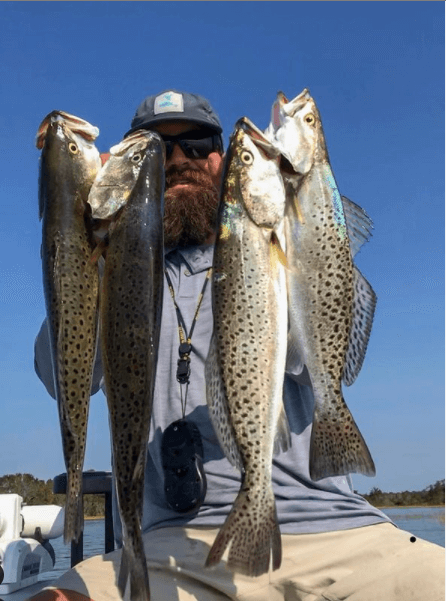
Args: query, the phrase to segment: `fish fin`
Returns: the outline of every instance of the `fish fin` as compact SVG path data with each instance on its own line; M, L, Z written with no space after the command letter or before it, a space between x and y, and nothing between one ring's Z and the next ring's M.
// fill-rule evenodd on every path
M358 473L368 476L374 476L376 472L374 463L369 450L344 400L342 398L342 410L345 414L341 421L338 410L335 414L322 414L316 409L314 413L310 445L310 476L312 480L316 481L326 477Z
M83 531L84 521L82 482L82 473L75 469L75 473L71 470L67 468L67 475L66 498L65 506L64 529L64 540L65 544L72 542L78 542Z
M243 465L238 448L236 443L235 436L228 409L227 399L223 380L221 374L218 350L216 342L215 333L212 334L209 351L205 366L206 388L206 396L210 419L221 447L225 455L232 465L242 471Z
M288 419L286 413L284 406L282 405L278 420L273 450L273 454L275 455L281 452L285 452L291 448L291 437Z
M107 233L104 238L100 241L94 249L90 257L90 262L93 263L98 262L107 248L109 243L109 238Z
M120 566L117 584L118 589L121 597L123 600L125 592L127 583L129 576L129 563L130 565L129 555L125 546L123 546L122 551Z
M286 268L288 268L288 263L286 255L284 251L284 237L281 235L282 241L279 238L275 230L271 233L270 244L270 255L272 264L276 264L278 262Z
M352 257L353 259L364 243L367 242L372 234L373 222L364 209L346 197L345 196L341 196L349 239Z
M300 207L298 195L294 194L292 197L291 203L289 203L291 206L294 212L294 214L297 219L298 223L302 225L305 224L305 219L303 215L302 211Z
M149 601L150 597L150 592L148 572L145 556L144 547L140 535L135 542L135 548L129 546L124 542L122 553L117 585L122 599L124 596L128 580L130 579L130 597L131 601Z
M355 380L361 369L365 356L371 332L377 300L376 294L369 283L355 265L353 270L354 284L354 296L352 308L353 319L349 339L349 343L344 365L343 380L347 386L350 386Z
M213 567L220 562L226 549L230 543L227 567L236 572L250 576L259 576L269 571L272 554L272 570L280 568L282 557L281 535L278 523L274 494L271 488L258 496L255 505L252 493L249 489L245 489L243 485L227 518L216 538L206 560L205 567ZM256 518L251 521L251 514Z

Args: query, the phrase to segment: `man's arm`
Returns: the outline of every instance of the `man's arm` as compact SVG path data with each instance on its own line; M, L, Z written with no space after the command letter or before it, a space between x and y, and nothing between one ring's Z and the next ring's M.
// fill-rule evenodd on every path
M294 380L299 384L307 386L311 386L311 381L308 370L302 359L297 347L289 333L288 336L288 343L286 363L285 372Z
M45 319L35 340L34 353L34 363L36 374L42 382L50 395L55 399L56 397L52 365L51 353L49 339L49 333L47 325L47 319ZM102 382L102 366L100 349L98 344L93 371L91 395L97 394Z
M311 386L311 381L307 367L302 363L298 369L296 365L294 365L291 367L287 364L285 372L294 380L299 384L307 386Z

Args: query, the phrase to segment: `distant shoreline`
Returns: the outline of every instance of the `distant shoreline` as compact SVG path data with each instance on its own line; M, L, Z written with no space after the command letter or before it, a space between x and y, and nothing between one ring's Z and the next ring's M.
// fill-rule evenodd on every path
M384 505L386 506L379 505L374 506L379 509L401 508L445 508L445 505Z

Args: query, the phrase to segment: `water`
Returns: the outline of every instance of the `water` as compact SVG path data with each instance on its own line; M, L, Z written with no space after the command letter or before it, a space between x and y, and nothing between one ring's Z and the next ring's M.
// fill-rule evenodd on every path
M394 507L382 510L398 527L409 532L418 537L445 547L445 508L413 507ZM104 519L85 520L84 537L84 558L104 553ZM50 541L56 553L56 562L54 571L40 575L42 580L53 580L61 575L70 568L70 560L71 546L63 544L63 537Z
M95 555L104 554L105 542L104 519L96 519L94 520L85 520L84 524L83 549L84 559ZM43 573L38 580L54 580L71 568L71 544L65 545L63 541L63 537L58 538L50 541L55 551L56 561L54 568L51 572Z
M400 528L410 532L417 537L421 538L445 547L445 509L442 507L435 508L427 507L394 507L381 510Z

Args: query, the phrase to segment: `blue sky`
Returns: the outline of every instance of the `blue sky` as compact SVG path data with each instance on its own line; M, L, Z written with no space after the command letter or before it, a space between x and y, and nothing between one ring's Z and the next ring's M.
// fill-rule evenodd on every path
M375 222L374 235L355 260L378 294L378 305L368 352L361 374L351 388L344 388L345 398L376 460L376 478L354 477L355 487L363 494L375 486L387 491L421 489L444 476L444 2L1 2L0 77L0 127L3 149L0 167L2 198L0 213L1 272L0 277L0 380L1 384L0 475L25 471L46 479L64 471L56 405L35 375L33 365L33 341L45 314L40 259L41 226L37 212L38 153L33 141L42 118L55 108L83 117L101 129L96 145L103 153L121 139L143 97L171 87L206 95L222 119L226 142L236 120L245 114L262 129L268 125L271 105L280 89L291 99L308 86L321 112L331 162L341 193L363 206ZM110 449L106 403L102 392L92 397L85 469L110 469Z

